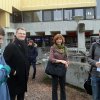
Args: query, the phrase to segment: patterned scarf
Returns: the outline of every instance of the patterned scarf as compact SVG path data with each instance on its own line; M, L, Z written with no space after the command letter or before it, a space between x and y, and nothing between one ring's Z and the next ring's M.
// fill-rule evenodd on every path
M60 53L65 54L65 46L63 45L58 45L54 44L53 47Z

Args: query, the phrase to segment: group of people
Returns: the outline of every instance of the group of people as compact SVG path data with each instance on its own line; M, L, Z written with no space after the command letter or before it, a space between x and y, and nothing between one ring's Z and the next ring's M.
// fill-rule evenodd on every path
M23 28L19 28L16 30L16 34L13 42L7 45L2 55L2 53L1 52L0 59L0 100L15 100L16 96L17 98L17 100L24 100L25 91L26 93L27 91L27 85L30 67L30 65L32 65L34 70L33 74L32 79L35 79L36 71L36 57L38 56L37 47L33 40L29 40L27 45L25 41L26 35L26 30ZM100 46L100 40L96 42L92 44L92 45L89 52L88 59L89 64L92 66L91 78L92 82L91 81L92 86L93 96L93 100L100 100L100 61L100 52L99 54ZM53 43L55 43L51 46L50 51L49 60L54 63L60 63L64 64L66 69L68 68L69 64L67 47L65 45L65 41L64 37L60 34L56 34L53 39ZM66 100L65 82L66 74L65 75L61 77L57 76L52 76L52 100L58 100L58 96L57 92L58 86L58 82L60 85L60 100ZM4 35L4 31L1 27L0 29L0 46L3 42ZM99 35L100 37L100 32ZM4 94L3 92L4 90Z
M25 41L26 35L26 30L23 28L18 28L16 31L16 32L13 42L8 44L5 49L1 57L0 58L0 66L2 65L2 67L0 67L0 98L2 100L15 100L17 96L17 100L24 100L24 96L26 91L27 93L27 85L29 73L30 65L32 65L34 69L34 70L33 74L32 79L34 79L36 74L36 58L38 54L36 44L34 46L34 42L33 40L29 40L28 45L27 44ZM0 28L0 42L2 45L4 36L4 32L3 28ZM2 93L2 91L6 92L7 93ZM9 77L7 80L8 75ZM6 89L5 91L3 90ZM4 60L3 58L4 56Z

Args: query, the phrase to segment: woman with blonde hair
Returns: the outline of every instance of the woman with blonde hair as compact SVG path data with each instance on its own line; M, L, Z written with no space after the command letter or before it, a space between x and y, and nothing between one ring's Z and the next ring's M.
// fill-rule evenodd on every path
M50 51L49 60L54 63L60 63L64 64L66 69L65 70L67 69L69 63L68 59L67 50L66 46L64 45L65 41L64 37L60 34L56 34L53 39L54 44L53 45L52 47L51 45ZM56 76L52 75L52 100L58 100L58 95L57 97L58 94L57 93L58 81L60 85L60 100L66 100L65 86L65 82L66 72L65 75L60 77L58 76Z

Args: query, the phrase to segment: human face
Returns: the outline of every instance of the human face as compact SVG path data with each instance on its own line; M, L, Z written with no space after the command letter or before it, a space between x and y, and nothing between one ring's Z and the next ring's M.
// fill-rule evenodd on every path
M62 44L62 40L63 39L59 38L56 40L56 44L61 45Z
M32 42L28 42L30 43L27 45L32 46Z
M3 44L4 36L0 35L0 46Z
M26 36L26 31L24 30L19 29L16 33L16 35L17 39L21 40L25 40Z

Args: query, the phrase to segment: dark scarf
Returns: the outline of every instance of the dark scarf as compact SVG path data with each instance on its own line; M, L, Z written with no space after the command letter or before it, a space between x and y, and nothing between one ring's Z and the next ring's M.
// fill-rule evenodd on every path
M58 45L54 44L53 47L60 53L65 54L65 47L62 43L62 45Z
M18 46L18 47L25 56L27 55L27 46L25 42L25 40L20 40L16 38L15 39L14 43Z
M27 46L31 49L33 49L33 45L31 45Z
M33 49L33 46L27 46L31 49Z

